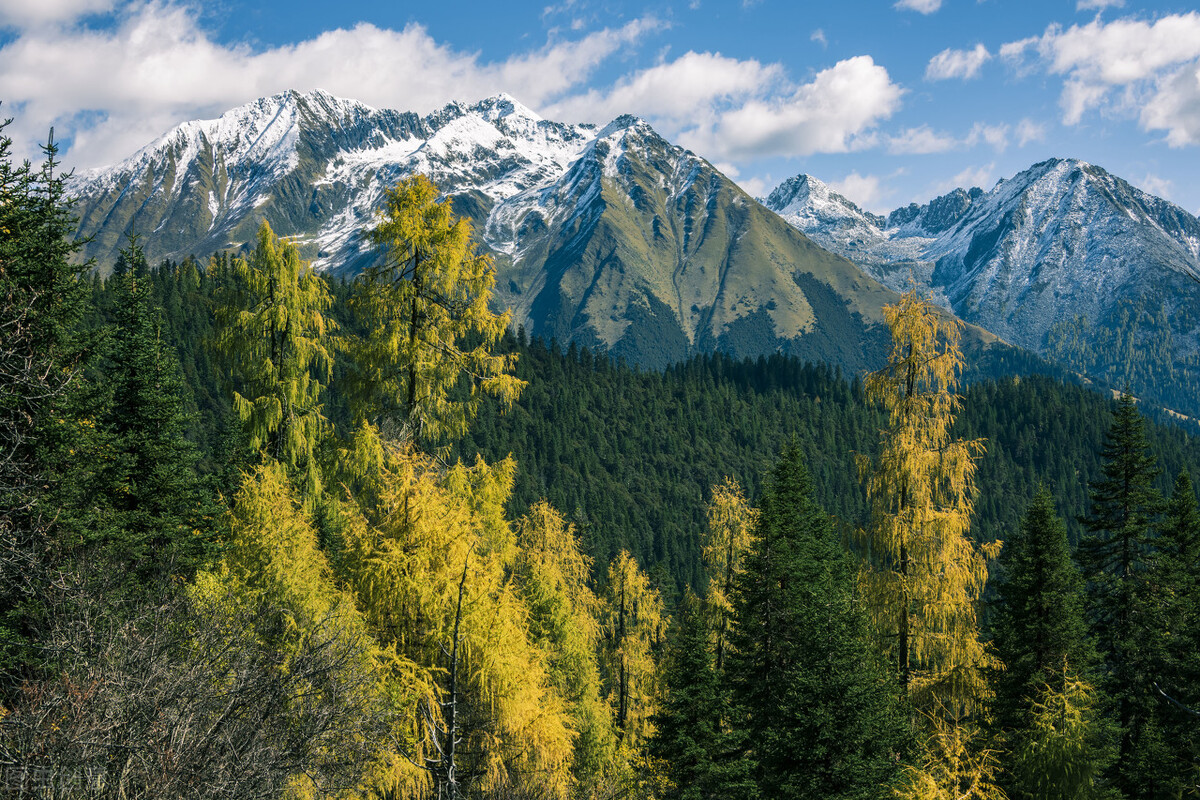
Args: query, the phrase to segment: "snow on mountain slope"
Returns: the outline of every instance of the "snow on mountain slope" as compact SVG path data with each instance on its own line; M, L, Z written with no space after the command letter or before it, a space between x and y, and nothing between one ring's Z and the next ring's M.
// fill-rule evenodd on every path
M474 223L477 235L496 259L497 279L494 301L531 333L598 346L638 363L659 366L714 348L751 356L780 349L858 370L871 364L886 344L880 308L894 296L847 260L831 255L758 204L706 161L660 137L644 120L624 115L601 127L549 122L503 93L470 106L455 102L425 117L375 108L319 92L291 91L233 109L217 120L185 123L115 167L79 176L73 184L86 256L110 266L130 229L141 232L149 259L196 257L246 247L264 218L320 269L353 275L376 257L363 238L388 186L410 174L423 173Z
M913 276L954 313L1024 347L1045 353L1049 331L1057 322L1078 315L1099 321L1116 301L1155 294L1171 309L1192 296L1200 276L1200 221L1175 205L1142 191L1098 167L1077 160L1055 159L1038 164L987 191L959 189L926 205L898 209L884 218L864 213L808 176L795 177L774 191L765 203L818 243L853 260L886 285L901 291ZM823 187L792 199L786 188L802 183Z

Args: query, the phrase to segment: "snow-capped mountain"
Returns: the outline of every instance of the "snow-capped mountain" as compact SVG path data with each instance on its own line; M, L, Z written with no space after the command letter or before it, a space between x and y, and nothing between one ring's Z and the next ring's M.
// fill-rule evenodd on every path
M865 212L809 175L790 179L770 194L765 204L826 248L852 259L882 283L901 291L913 278L949 310L1013 343L1107 381L1136 384L1183 380L1190 391L1200 349L1200 221L1179 207L1140 190L1099 167L1076 160L1054 159L1035 165L987 191L958 189L923 206L911 205L883 217Z
M264 217L280 235L292 237L318 268L351 275L375 257L363 240L385 188L407 174L426 173L454 203L455 212L472 217L478 238L497 258L497 305L514 309L514 321L531 332L604 348L643 364L660 365L716 348L747 356L779 349L857 369L873 364L886 346L880 308L895 296L843 258L825 252L752 199L703 159L665 140L642 120L625 115L602 127L549 122L504 94L471 105L453 104L427 116L378 109L318 92L290 92L255 101L213 120L185 123L115 167L79 176L73 185L83 236L94 236L84 254L111 265L130 227L141 233L150 259L196 257L245 246Z

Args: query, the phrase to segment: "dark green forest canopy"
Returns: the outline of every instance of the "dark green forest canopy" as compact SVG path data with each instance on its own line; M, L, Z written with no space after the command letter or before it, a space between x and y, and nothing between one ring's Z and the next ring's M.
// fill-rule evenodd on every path
M741 361L720 354L699 356L660 372L638 369L582 348L510 337L505 346L520 351L516 375L530 383L510 412L485 402L471 433L456 446L454 453L472 459L477 452L490 461L512 454L519 465L510 511L518 515L543 497L580 527L588 553L604 565L624 546L650 567L671 593L687 585L704 587L699 544L711 487L727 476L736 477L755 499L782 446L794 439L806 454L819 502L834 518L848 543L864 517L865 497L854 466L854 453L873 454L884 418L864 403L858 377L781 355ZM980 540L1003 539L1020 525L1021 516L1039 483L1048 487L1075 543L1079 533L1076 517L1087 512L1087 483L1099 476L1100 450L1112 421L1113 399L1053 377L1027 375L1017 378L976 378L967 385L955 435L987 438L987 452L980 462L974 531ZM189 262L154 270L154 288L180 356L198 422L191 434L212 466L224 461L228 412L204 343L211 332L210 287L202 270ZM1191 423L1162 419L1147 426L1152 449L1159 457L1163 493L1182 469L1200 481L1200 441L1188 433ZM348 326L345 285L334 283L332 316ZM100 318L114 313L111 291L97 281L95 292ZM336 424L348 419L340 399L332 392L325 411ZM1023 372L1035 365L1013 361L1010 365ZM992 374L1004 364L991 364L986 371Z

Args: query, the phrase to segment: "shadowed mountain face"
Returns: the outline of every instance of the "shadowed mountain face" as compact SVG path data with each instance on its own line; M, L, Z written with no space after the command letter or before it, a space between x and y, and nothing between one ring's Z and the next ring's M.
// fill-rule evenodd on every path
M885 285L899 290L915 279L947 309L1021 347L1118 387L1127 383L1144 396L1195 415L1200 406L1200 221L1179 207L1143 192L1096 166L1073 160L1054 159L1036 165L987 191L959 189L924 206L912 205L882 216L866 213L809 175L790 179L772 193L765 204L822 246L852 259Z
M93 237L84 252L107 270L131 227L141 234L153 260L244 248L264 217L279 234L291 237L320 270L352 276L375 257L362 240L385 189L406 175L425 172L475 225L477 236L497 260L496 306L513 308L513 322L530 332L599 347L633 362L656 368L699 352L719 349L741 356L783 351L857 371L880 364L888 344L880 309L896 296L844 258L824 250L751 198L704 160L666 141L639 119L623 116L603 127L548 122L504 94L469 107L454 103L426 117L374 108L319 92L278 94L227 112L220 119L185 123L115 167L79 175L71 187L79 199L80 235Z

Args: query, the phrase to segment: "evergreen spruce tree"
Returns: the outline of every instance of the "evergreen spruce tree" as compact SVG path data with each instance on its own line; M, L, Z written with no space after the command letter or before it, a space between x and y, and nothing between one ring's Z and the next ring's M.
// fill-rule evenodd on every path
M35 659L21 649L32 634L30 624L44 595L45 584L73 544L75 533L66 534L60 495L73 486L72 472L89 467L71 452L93 430L76 410L76 386L88 353L88 341L79 333L88 284L79 279L89 266L73 263L75 222L71 216L63 175L59 174L53 132L44 150L46 157L40 169L11 161L11 139L3 133L10 120L0 122L0 671L7 673Z
M1005 738L1013 768L1001 773L1001 784L1012 799L1067 800L1102 796L1103 786L1098 777L1112 759L1094 691L1088 683L1096 659L1084 616L1082 580L1070 555L1065 527L1055 512L1052 496L1042 488L1029 506L1020 531L1007 540L1001 559L1004 575L994 613L995 646L1006 669L996 673L995 721Z
M881 786L894 779L900 754L905 750L906 721L896 702L900 689L870 641L866 618L857 610L852 593L853 573L827 515L814 503L812 483L797 446L786 447L763 496L752 546L735 587L735 614L727 672L734 691L736 720L754 781L761 796L772 798L870 798L882 796Z
M189 574L202 561L215 516L215 506L198 473L199 453L185 435L191 421L185 412L185 390L175 352L163 340L161 315L152 298L152 281L142 250L135 238L121 255L121 267L110 280L115 283L115 323L107 382L112 388L111 404L103 419L112 461L106 471L106 506L113 512L97 522L110 529L109 552L144 583L163 574Z
M1145 740L1138 760L1153 767L1160 797L1178 797L1200 790L1200 652L1200 511L1188 472L1179 472L1156 541L1156 551L1150 563L1147 587L1148 624L1143 632L1140 649L1147 654L1147 680L1150 684L1155 732Z
M1153 543L1154 528L1164 503L1154 484L1159 472L1147 441L1143 421L1133 398L1126 392L1119 400L1103 451L1102 478L1090 484L1091 514L1081 520L1088 534L1079 543L1089 589L1093 630L1103 659L1105 677L1101 687L1114 703L1119 739L1117 758L1113 768L1113 782L1129 797L1156 797L1162 741L1156 712L1157 702L1147 670L1153 660L1153 645L1145 636L1150 621L1147 566Z
M649 740L649 752L663 781L657 796L668 800L719 800L739 793L738 770L743 761L732 758L730 735L724 728L729 714L728 691L716 667L710 645L706 609L689 590L684 599L668 645L662 676L663 697L653 719L654 731Z

